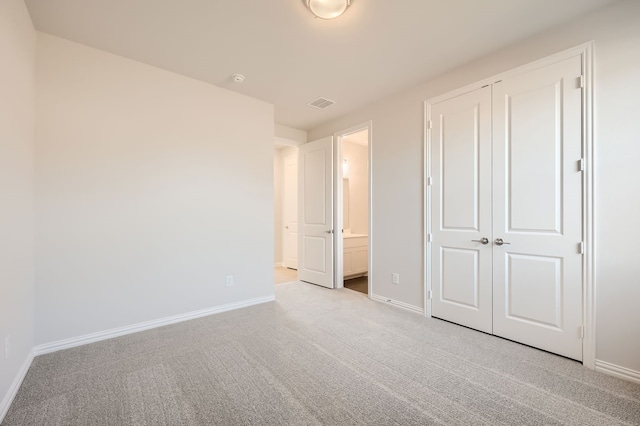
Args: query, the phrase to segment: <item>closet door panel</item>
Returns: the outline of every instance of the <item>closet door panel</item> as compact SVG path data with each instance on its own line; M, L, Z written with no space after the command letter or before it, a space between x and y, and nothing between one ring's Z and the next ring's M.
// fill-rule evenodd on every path
M432 233L433 239L431 265L433 298L431 315L489 333L492 329L491 246L480 242L483 237L491 238L491 114L491 87L485 87L462 95L454 97L432 105L431 114L433 126L431 131L430 152L432 172Z
M493 184L494 334L575 359L582 360L582 344L580 333L582 322L582 256L579 251L582 232L582 177L577 165L581 157L581 117L582 91L579 84L581 61L578 56L521 75L505 79L493 85Z

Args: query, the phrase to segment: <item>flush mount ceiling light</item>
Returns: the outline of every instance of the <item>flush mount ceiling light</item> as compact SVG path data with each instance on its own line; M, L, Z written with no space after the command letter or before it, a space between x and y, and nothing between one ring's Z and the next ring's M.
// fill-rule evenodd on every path
M351 0L305 0L306 5L309 9L316 17L327 20L336 18L343 14L345 11L351 4Z

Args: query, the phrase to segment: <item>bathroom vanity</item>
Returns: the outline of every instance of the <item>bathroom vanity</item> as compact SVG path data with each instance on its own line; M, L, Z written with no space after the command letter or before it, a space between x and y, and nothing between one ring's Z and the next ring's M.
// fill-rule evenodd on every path
M344 254L343 259L343 274L344 278L352 278L367 275L368 271L368 235L360 234L343 234L343 241Z

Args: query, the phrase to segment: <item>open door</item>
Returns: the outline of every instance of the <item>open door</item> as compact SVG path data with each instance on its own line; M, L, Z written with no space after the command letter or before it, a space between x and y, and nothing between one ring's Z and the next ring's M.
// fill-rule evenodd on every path
M298 193L299 213L298 256L298 276L299 280L334 289L334 244L333 197L333 137L328 137L299 146L298 167L299 178Z

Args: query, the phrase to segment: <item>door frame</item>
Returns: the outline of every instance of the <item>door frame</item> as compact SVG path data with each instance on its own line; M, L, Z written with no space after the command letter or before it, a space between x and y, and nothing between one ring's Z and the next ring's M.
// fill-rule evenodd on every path
M344 250L342 234L343 224L343 169L341 165L343 164L342 141L343 137L366 129L368 138L368 217L369 221L368 226L368 296L371 300L372 292L373 273L372 268L372 194L373 190L372 185L372 121L367 121L339 131L334 133L335 148L334 161L336 165L335 169L334 184L334 222L336 231L334 234L334 259L335 288L344 288L343 263Z
M432 302L431 255L432 246L430 238L432 230L431 215L432 201L430 152L431 148L430 121L432 105L439 102L494 83L510 76L517 75L577 56L581 57L583 73L582 82L582 131L583 135L582 146L582 201L583 227L582 231L584 247L583 262L582 304L583 322L583 365L590 369L595 369L596 347L596 292L595 271L596 265L595 250L596 246L595 235L595 215L594 205L595 187L594 122L593 118L594 98L594 42L590 41L549 56L429 99L424 103L423 154L423 180L424 194L423 209L424 213L423 230L424 251L423 267L425 316L431 318Z

